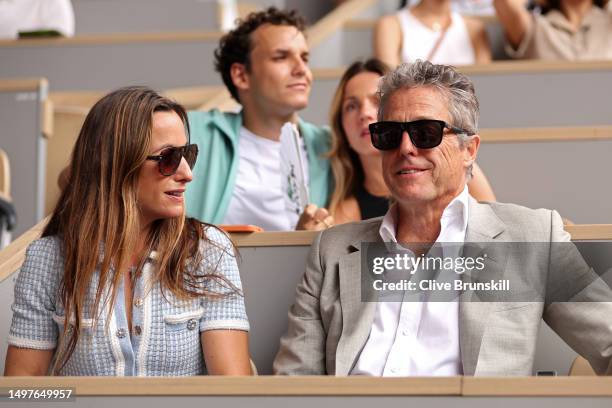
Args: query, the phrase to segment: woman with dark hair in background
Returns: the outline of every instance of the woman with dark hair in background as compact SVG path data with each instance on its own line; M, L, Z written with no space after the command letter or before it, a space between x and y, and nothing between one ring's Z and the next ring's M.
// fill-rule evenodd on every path
M68 182L40 239L30 245L15 285L15 298L4 375L52 375L171 376L202 374L205 366L209 374L251 374L247 332L249 328L233 246L224 233L212 226L185 218L183 195L197 157L197 145L188 144L187 116L183 107L147 88L129 87L110 93L95 104L87 116L73 150Z
M354 63L347 69L342 77L332 100L330 119L332 130L332 145L329 155L335 182L335 188L329 204L329 209L337 224L382 216L387 212L389 191L382 176L382 161L380 151L373 147L368 125L377 121L378 105L377 89L380 78L390 71L387 65L376 59L370 59L364 62L360 61ZM495 201L495 197L486 177L475 163L473 170L473 177L468 184L469 191L478 201Z
M556 60L591 60L612 59L612 12L606 9L608 0L544 0L540 2L541 14L530 13L526 8L527 0L494 0L494 5L499 19L504 29L508 44L507 51L513 58Z

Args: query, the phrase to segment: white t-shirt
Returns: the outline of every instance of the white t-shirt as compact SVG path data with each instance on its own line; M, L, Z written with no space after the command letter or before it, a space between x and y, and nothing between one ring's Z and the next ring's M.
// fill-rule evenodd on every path
M295 229L300 214L296 208L287 208L285 197L287 193L283 191L281 180L281 143L256 135L242 126L240 133L238 148L238 166L234 188L226 214L222 224L250 224L259 226L268 231L286 231ZM306 177L308 177L308 172L306 151L303 139L301 139L301 149L303 160L306 166Z
M74 36L75 24L74 12L70 0L0 0L0 38L17 38L19 32L24 31L49 30L55 30L66 36Z

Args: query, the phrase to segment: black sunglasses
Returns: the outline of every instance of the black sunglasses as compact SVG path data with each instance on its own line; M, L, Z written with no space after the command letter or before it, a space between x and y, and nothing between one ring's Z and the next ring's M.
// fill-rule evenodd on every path
M198 155L198 148L197 144L188 144L188 145L177 147L172 147L165 149L158 155L153 155L147 156L147 160L153 160L158 162L158 168L160 173L164 176L170 176L176 173L183 157L185 158L190 168L193 169Z
M444 134L444 128L448 129L457 134L465 134L469 136L473 135L474 133L452 126L441 120L425 119L409 122L396 122L388 121L376 122L369 125L372 143L374 147L380 150L392 150L398 148L401 144L403 133L407 132L413 145L420 149L430 149L436 147L441 144Z

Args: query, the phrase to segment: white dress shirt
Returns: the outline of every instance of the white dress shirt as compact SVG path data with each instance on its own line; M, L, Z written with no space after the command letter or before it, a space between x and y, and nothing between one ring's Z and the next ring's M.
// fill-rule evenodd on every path
M452 376L462 374L462 369L459 340L459 305L457 301L445 302L419 302L415 301L393 302L381 302L377 303L374 320L368 339L355 365L351 371L351 375L390 376ZM435 243L464 243L468 219L468 186L445 208L441 220L441 231ZM397 207L392 206L383 219L380 229L380 235L383 241L396 243Z

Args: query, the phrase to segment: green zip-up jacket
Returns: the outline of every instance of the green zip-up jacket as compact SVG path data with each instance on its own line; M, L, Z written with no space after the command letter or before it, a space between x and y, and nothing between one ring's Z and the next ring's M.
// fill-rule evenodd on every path
M199 150L198 158L193 171L193 181L187 185L186 197L187 215L204 222L219 224L223 222L234 188L238 165L238 141L242 124L242 116L238 113L229 113L213 110L208 112L198 111L188 111L191 143L197 143ZM330 146L330 134L328 129L300 121L299 126L300 135L304 138L309 164L309 183L310 201L320 207L327 205L330 193L331 175L329 162L325 156Z

